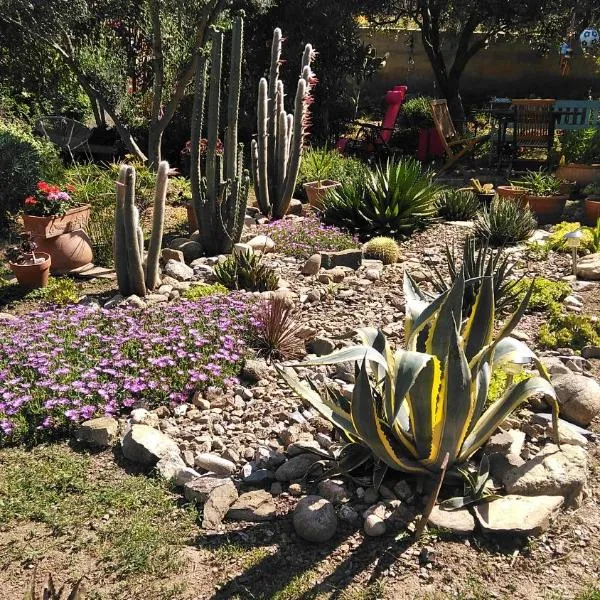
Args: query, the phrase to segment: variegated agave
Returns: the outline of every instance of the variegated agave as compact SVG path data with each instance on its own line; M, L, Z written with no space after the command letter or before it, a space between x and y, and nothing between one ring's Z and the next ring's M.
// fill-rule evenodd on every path
M494 286L492 276L483 277L471 312L464 322L460 318L466 279L461 271L449 290L431 302L418 288L407 273L404 278L404 290L406 299L405 350L392 351L383 333L371 327L358 330L362 343L313 360L279 367L280 374L290 387L323 416L340 428L349 442L368 446L377 461L399 471L420 474L440 472L445 455L449 455L449 468L463 464L486 442L502 421L530 396L542 394L552 406L554 429L557 436L558 404L548 374L533 352L523 343L509 336L523 315L531 294L531 289L494 340ZM351 400L346 399L330 386L321 391L312 381L301 382L292 367L336 364L353 360L357 366L357 377ZM510 386L502 397L486 407L492 370L499 368L513 371L534 364L540 374Z

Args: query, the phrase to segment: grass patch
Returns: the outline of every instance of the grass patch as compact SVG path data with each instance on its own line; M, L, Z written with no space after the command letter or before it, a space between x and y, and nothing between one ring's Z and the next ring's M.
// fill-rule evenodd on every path
M217 548L211 552L211 557L214 562L221 565L233 562L239 562L240 567L245 570L250 569L256 566L270 555L269 549L260 547L256 548L250 548L234 543L228 543Z

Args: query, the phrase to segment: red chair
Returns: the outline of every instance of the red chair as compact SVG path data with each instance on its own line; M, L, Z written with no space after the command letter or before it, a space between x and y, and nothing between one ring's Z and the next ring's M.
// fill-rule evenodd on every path
M401 107L405 99L407 91L407 86L397 86L386 92L384 99L386 108L384 116L380 125L356 121L352 122L358 127L356 134L352 137L340 138L335 146L341 153L359 155L364 157L377 156L385 156L391 154L390 142Z

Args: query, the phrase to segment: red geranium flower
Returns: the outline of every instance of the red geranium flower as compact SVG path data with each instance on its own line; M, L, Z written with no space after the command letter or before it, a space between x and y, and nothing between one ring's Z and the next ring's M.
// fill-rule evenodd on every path
M33 205L37 204L37 200L32 196L28 196L24 201L25 204L28 205Z

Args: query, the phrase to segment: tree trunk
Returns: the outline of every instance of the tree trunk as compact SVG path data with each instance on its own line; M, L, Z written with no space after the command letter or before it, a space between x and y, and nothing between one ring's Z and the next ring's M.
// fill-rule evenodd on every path
M156 171L161 160L161 145L163 132L165 128L162 123L159 121L150 124L148 136L148 167Z

